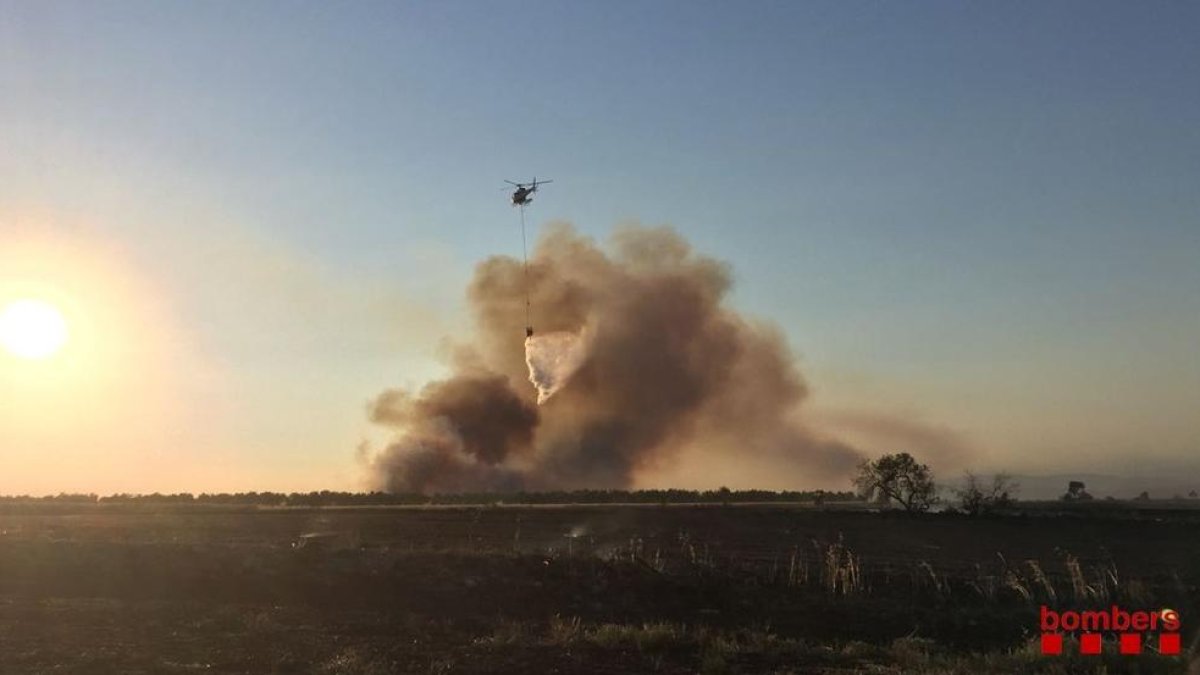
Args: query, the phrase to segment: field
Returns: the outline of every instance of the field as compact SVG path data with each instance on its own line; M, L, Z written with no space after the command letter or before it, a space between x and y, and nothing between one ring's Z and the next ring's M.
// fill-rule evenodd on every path
M203 506L7 505L0 512L0 673L140 673L773 673L1180 672L1197 672L1194 616L1200 607L1200 510L1101 508L1062 510L1048 507L986 518L937 513L913 518L899 513L789 505L668 505L291 508ZM1130 609L1173 607L1182 615L1184 656L1118 655L1110 639L1100 656L1080 656L1069 641L1062 656L1039 655L1038 606L1106 608L1115 603Z

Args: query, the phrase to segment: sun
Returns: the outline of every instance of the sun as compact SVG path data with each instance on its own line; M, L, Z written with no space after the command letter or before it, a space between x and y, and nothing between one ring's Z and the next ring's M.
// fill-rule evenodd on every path
M0 345L15 356L27 359L43 359L53 356L66 344L69 334L66 320L61 312L53 305L45 301L33 299L22 299L9 303L0 313Z

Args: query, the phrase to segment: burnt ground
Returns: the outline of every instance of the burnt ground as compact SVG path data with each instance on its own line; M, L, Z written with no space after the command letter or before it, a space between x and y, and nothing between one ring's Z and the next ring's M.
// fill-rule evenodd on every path
M134 673L209 672L229 673L1020 672L1187 672L1188 656L1041 657L1037 653L1038 607L1173 607L1183 616L1185 647L1192 646L1200 589L1200 511L1032 512L986 518L810 509L788 505L258 509L208 507L112 508L94 504L68 508L12 509L0 513L0 673Z

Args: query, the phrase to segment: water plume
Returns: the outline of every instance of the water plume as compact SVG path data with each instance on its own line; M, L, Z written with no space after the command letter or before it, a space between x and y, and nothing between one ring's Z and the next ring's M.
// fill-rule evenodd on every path
M525 342L525 352L530 381L538 392L537 403L541 405L562 388L583 363L586 356L586 346L585 335L562 331L528 337Z

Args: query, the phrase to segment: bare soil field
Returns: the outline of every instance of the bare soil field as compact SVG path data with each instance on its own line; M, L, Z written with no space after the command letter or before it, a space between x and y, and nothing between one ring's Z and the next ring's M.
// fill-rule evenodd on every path
M1181 672L1197 672L1194 617L1200 606L1200 510L1041 509L987 518L808 508L788 505L321 508L144 507L112 508L94 504L0 509L0 673L526 673ZM1040 655L1038 613L1042 604L1060 608L1175 608L1183 619L1184 655L1119 655L1111 643L1100 656L1079 656L1069 643L1061 657Z

